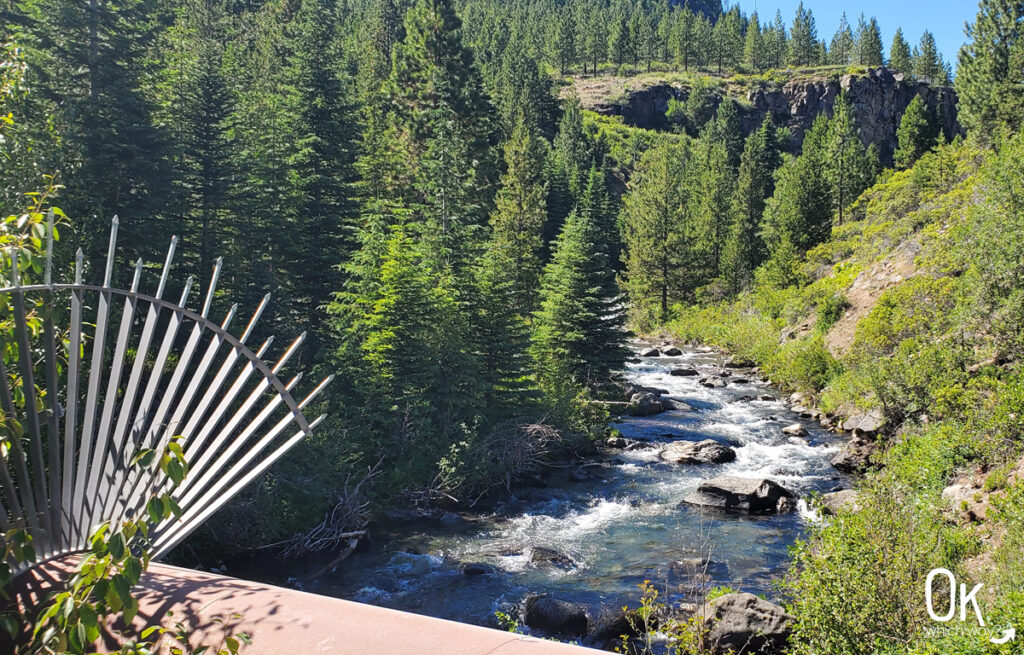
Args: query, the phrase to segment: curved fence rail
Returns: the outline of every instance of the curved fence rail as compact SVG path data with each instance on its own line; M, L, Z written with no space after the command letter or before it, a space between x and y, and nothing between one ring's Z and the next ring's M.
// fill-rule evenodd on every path
M162 452L173 439L181 446L190 472L172 494L182 511L180 519L165 521L151 534L155 558L165 554L306 436L324 417L308 422L303 411L331 379L325 379L299 400L293 395L302 374L283 382L278 376L305 338L301 335L272 359L273 337L252 351L247 343L270 298L264 297L237 338L231 330L239 308L232 306L219 324L210 319L222 263L218 259L198 312L187 308L193 285L190 277L177 303L163 299L178 240L173 238L155 290L150 294L141 292L142 262L137 263L130 290L111 288L118 223L114 218L102 285L82 284L83 258L77 252L74 283L52 283L52 229L43 285L21 285L16 253L11 253L12 285L2 289L13 324L13 343L5 343L12 371L0 360L0 402L10 445L0 464L0 530L22 529L31 533L38 560L87 549L90 530L97 524L140 515L150 498L171 488L155 463L146 468L134 460L144 448Z

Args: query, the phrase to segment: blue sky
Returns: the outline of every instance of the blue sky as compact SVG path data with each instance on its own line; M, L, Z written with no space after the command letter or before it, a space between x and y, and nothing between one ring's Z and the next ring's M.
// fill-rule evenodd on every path
M805 7L813 10L820 38L830 39L839 23L840 16L845 10L852 27L856 29L857 18L862 11L867 17L874 15L880 23L886 54L896 27L901 27L911 47L917 44L924 30L931 30L943 55L955 68L957 51L965 40L963 29L965 21L973 21L978 7L977 0L846 0L804 0ZM722 4L739 5L744 12L751 13L756 7L761 17L774 18L776 9L781 9L784 19L790 25L800 0L731 0Z

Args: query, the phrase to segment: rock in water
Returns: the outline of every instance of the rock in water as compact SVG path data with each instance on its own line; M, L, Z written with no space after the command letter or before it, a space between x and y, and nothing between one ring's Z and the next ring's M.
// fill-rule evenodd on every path
M589 620L587 610L584 606L545 595L528 597L525 603L524 619L527 626L554 635L574 637L583 637L588 632Z
M675 368L670 371L670 375L674 376L691 377L699 375L699 373L697 370L690 368Z
M727 382L720 376L703 377L699 382L700 385L709 388L722 388L727 386Z
M699 442L676 442L668 445L659 455L662 460L669 462L685 464L716 463L724 463L736 460L736 450L710 439Z
M663 397L659 400L666 411L672 410L681 411L693 411L692 407L686 403L672 398Z
M473 562L469 562L461 565L460 570L463 575L472 576L494 574L494 568L488 564Z
M794 500L795 494L769 479L745 478L730 476L721 476L703 482L699 485L697 491L686 497L682 502L690 505L751 513L774 513L780 510L787 511L791 510L791 504L782 499Z
M667 347L669 348L664 348L660 351L662 355L672 357L682 356L682 352L679 348L673 347Z
M644 417L649 416L663 412L665 408L658 395L648 392L639 392L630 399L628 410L631 415L639 417Z
M568 556L553 549L539 546L536 546L529 549L529 558L532 563L548 563L560 568L567 569L572 568L576 563Z
M708 616L705 620L708 630L706 641L716 654L732 653L736 655L782 653L790 633L793 619L779 606L749 593L728 593L710 602Z
M782 433L787 435L794 436L805 436L808 434L806 429L799 423L795 423L785 427L781 431Z
M641 351L640 354L641 357L657 357L660 355L660 351L655 348L648 348Z

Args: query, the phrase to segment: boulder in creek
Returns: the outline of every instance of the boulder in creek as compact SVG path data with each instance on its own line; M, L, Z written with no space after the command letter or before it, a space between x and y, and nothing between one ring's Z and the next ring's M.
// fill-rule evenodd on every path
M804 426L799 423L795 423L784 427L781 431L782 433L791 436L797 436L799 437L806 436L808 433Z
M756 398L760 401L767 401L765 402L773 401L776 399L774 396L767 394L761 394Z
M695 369L689 368L675 368L670 371L670 375L674 376L685 377L689 377L698 376L699 372Z
M648 392L638 392L631 397L629 402L628 411L632 416L643 417L655 415L666 410L658 395Z
M722 595L710 602L705 623L708 630L706 642L714 652L719 654L732 653L737 655L782 653L792 628L793 619L782 607L749 593L739 592Z
M830 462L837 470L848 473L862 473L870 467L870 460L877 447L877 443L856 435L843 446L839 453L832 458Z
M631 383L626 385L625 390L625 397L628 399L632 398L635 394L643 392L646 393L652 393L656 395L663 395L668 393L667 390L660 389L653 387L645 386Z
M703 378L699 381L699 385L709 388L724 388L728 384L721 376L711 376Z
M750 382L751 381L747 378L741 377L737 377L732 379L732 382L736 384L746 384Z
M693 408L685 402L668 397L661 397L660 401L664 409L667 411L673 410L678 411L693 411Z
M858 492L851 490L841 490L824 494L820 497L820 513L823 515L835 515L841 509L848 508L854 511L858 509L857 498L858 500Z
M772 513L791 510L795 496L792 492L771 480L754 478L745 478L733 476L722 476L700 483L697 490L683 499L683 503L700 507L754 513Z
M460 572L464 575L471 576L486 575L493 574L495 571L494 567L484 563L474 562L468 562L462 564L460 567Z
M656 348L647 348L640 351L640 357L657 357L661 355L660 351Z
M534 546L529 548L527 553L530 562L542 564L551 564L559 568L568 569L575 566L575 562L568 556L556 550L550 548L539 546Z
M674 357L681 356L683 353L679 348L672 346L666 348L662 348L660 351L662 355L670 357Z
M582 637L588 633L589 619L587 608L580 604L563 600L546 595L528 597L525 602L524 611L524 622L532 629L539 630L548 634L571 637Z
M660 459L668 462L684 464L694 464L713 463L717 464L730 462L736 459L736 450L710 439L698 442L674 442L665 447L659 454Z
M606 447L614 449L627 449L634 441L621 436L610 436L605 442Z
M811 402L811 398L809 394L802 392L795 392L790 396L789 401L791 405L800 405Z

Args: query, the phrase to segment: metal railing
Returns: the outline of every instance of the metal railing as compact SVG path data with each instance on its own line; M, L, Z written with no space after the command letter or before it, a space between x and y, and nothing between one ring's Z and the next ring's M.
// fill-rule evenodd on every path
M17 351L17 369L10 372L0 358L0 410L24 429L23 434L9 433L9 446L0 463L0 530L25 529L32 535L38 561L88 548L89 532L96 524L139 516L152 496L169 490L182 511L180 519L164 521L151 534L154 558L164 555L285 454L325 417L309 422L302 412L332 379L328 376L299 401L292 395L302 374L285 382L277 377L305 338L299 335L271 364L263 359L271 352L272 336L253 351L246 345L270 298L264 296L238 338L229 331L238 309L234 304L219 324L210 319L222 262L217 260L199 312L187 308L194 281L189 278L177 303L163 299L178 240L173 237L153 295L141 293L142 261L137 262L130 290L112 288L118 221L113 219L102 285L83 284L83 252L77 251L73 283L52 282L53 232L50 228L43 284L21 285L16 251L11 253L12 285L0 290L9 300L14 342L6 345ZM174 438L181 447L190 472L173 490L155 463L147 468L134 461L143 448L162 452ZM30 318L26 306L38 310Z

